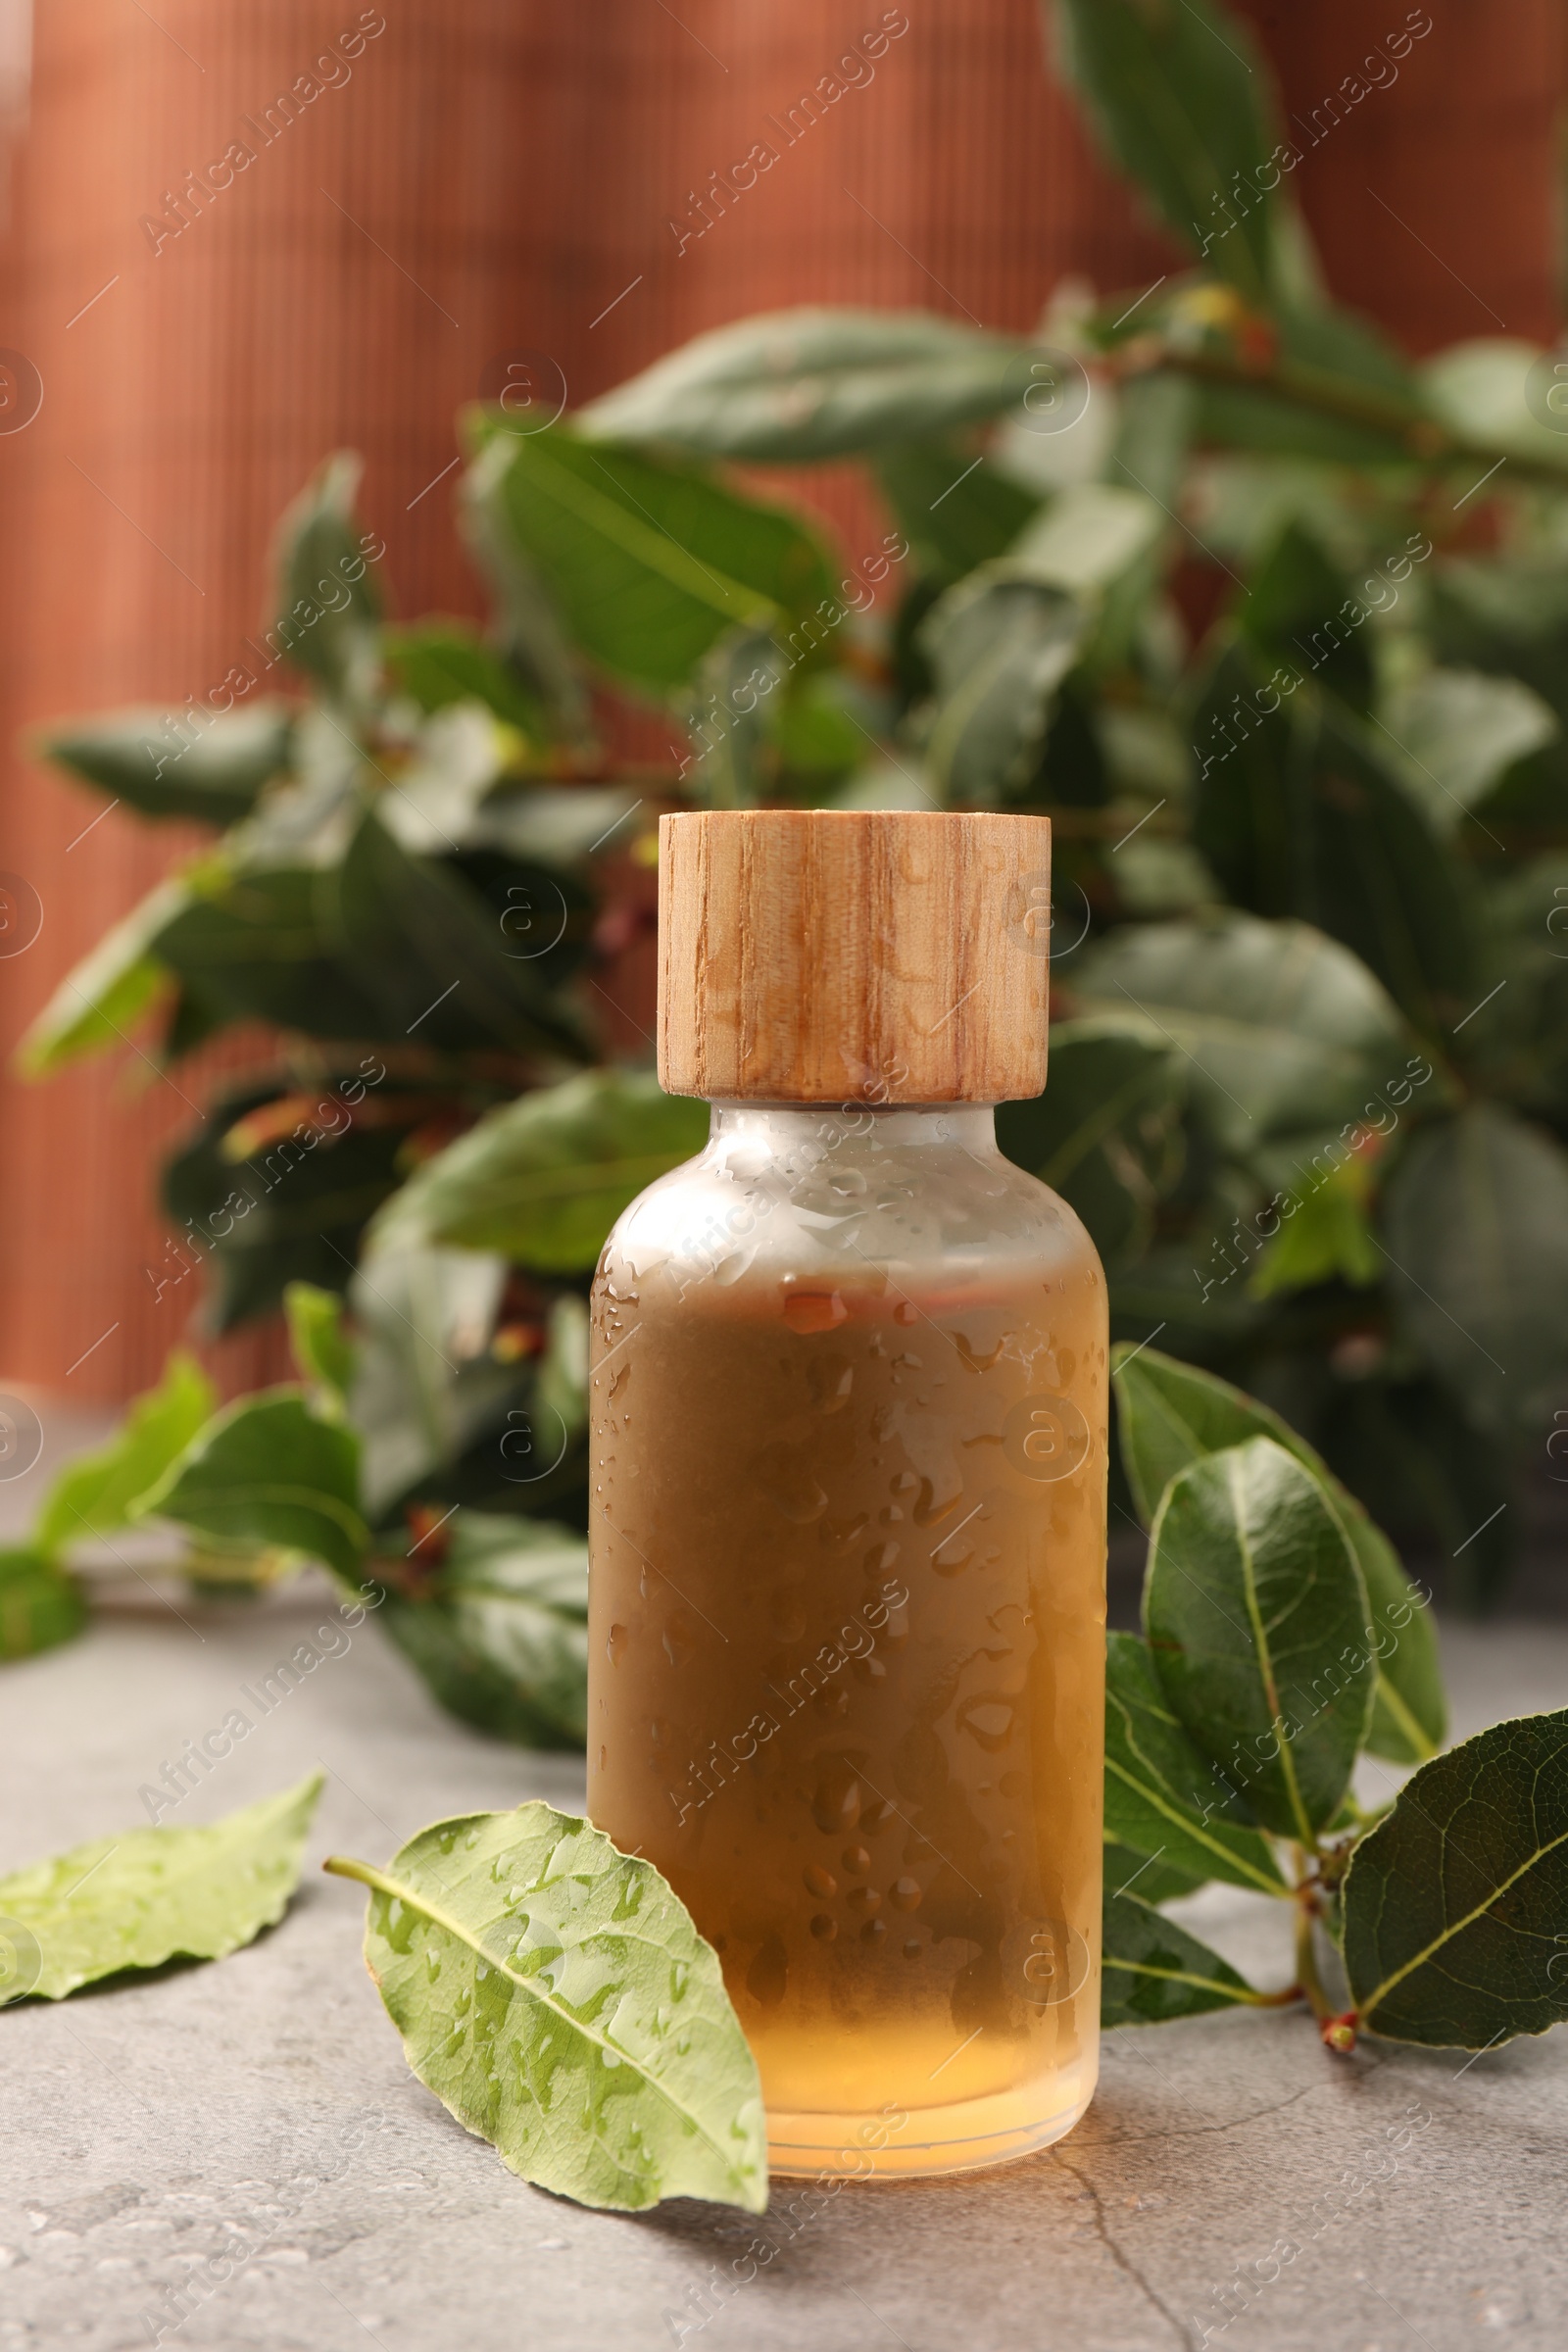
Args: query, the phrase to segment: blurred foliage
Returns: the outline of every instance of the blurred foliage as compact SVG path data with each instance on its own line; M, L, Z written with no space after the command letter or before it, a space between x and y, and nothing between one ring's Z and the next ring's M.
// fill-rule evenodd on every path
M919 315L798 310L709 332L581 412L533 432L498 409L466 415L462 524L494 598L493 623L385 623L350 455L332 458L282 520L270 643L307 691L72 722L44 747L73 775L147 816L214 830L63 985L22 1050L39 1075L139 1031L167 1066L234 1027L262 1025L275 1059L229 1082L165 1174L173 1242L155 1291L202 1266L210 1330L276 1309L292 1283L346 1296L356 1354L328 1365L336 1325L295 1323L308 1390L228 1409L161 1491L218 1558L366 1557L387 1558L396 1636L446 1698L491 1726L542 1737L571 1612L560 1577L587 1516L582 1307L603 1235L626 1199L700 1144L704 1118L606 1041L619 956L649 928L658 810L677 806L1007 807L1050 813L1055 832L1054 1084L1001 1112L1004 1147L1074 1203L1107 1261L1115 1329L1232 1378L1285 1415L1400 1537L1436 1540L1479 1602L1507 1570L1510 1480L1568 1394L1568 443L1536 392L1544 356L1517 341L1471 342L1415 367L1325 294L1291 188L1291 138L1244 28L1223 10L1064 0L1064 61L1105 144L1197 257L1192 269L1102 303L1063 293L1029 339ZM218 1518L203 1500L202 1460L267 1436L330 1426L318 1529ZM759 497L736 466L862 463L889 527L842 554L805 514ZM638 766L608 749L616 699L662 722L669 757ZM182 1410L172 1397L133 1416L123 1443L155 1451ZM65 1508L100 1533L98 1503L58 1502L37 1558L57 1558Z

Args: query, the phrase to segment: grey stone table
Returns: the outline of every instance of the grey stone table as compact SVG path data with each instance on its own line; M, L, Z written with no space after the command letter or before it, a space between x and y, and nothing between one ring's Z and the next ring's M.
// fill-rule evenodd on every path
M1057 2150L990 2175L931 2183L852 2186L814 2206L783 2186L762 2229L778 2252L717 2302L704 2292L718 2270L732 2279L759 2224L688 2201L637 2218L591 2214L522 2184L413 2080L360 1959L363 1893L312 1870L281 1927L228 1961L2 2015L5 2176L0 2195L0 2352L24 2345L113 2352L162 2339L197 2352L410 2352L701 2345L706 2352L773 2347L1147 2352L1223 2338L1229 2352L1293 2347L1369 2352L1562 2346L1565 2340L1568 2031L1480 2056L1375 2049L1332 2060L1299 2015L1251 2013L1108 2036L1100 2093L1086 2121ZM0 1870L143 1819L137 1791L320 1620L320 1600L301 1587L260 1606L171 1610L140 1586L142 1605L102 1620L81 1643L7 1671L1 1688L10 1802L0 1829ZM526 1755L486 1741L443 1718L371 1624L268 1716L174 1818L207 1819L322 1765L329 1778L311 1847L380 1858L429 1818L539 1796L575 1809L583 1792L576 1759ZM1446 1628L1459 1729L1568 1700L1568 1631ZM1240 1963L1278 1983L1286 1964L1272 1912L1259 1939L1246 1899L1209 1889L1186 1909ZM205 2256L237 2237L249 2252L176 2330L171 2293Z

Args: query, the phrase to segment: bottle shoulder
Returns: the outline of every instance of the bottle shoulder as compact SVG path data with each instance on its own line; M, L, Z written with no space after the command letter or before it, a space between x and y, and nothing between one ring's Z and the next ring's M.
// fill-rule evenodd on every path
M702 1152L655 1181L623 1211L608 1239L600 1263L600 1281L640 1283L664 1270L682 1287L709 1276L722 1283L747 1274L787 1278L904 1265L946 1276L1001 1269L1014 1260L1032 1281L1044 1274L1103 1283L1102 1269L1088 1233L1069 1204L1046 1184L991 1148L977 1150L959 1140L906 1146L841 1135L826 1121L823 1134L778 1150L715 1135Z

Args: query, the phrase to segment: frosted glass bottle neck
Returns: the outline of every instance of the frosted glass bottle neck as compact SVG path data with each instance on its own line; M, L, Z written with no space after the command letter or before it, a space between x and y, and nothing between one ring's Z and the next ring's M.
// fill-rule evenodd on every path
M710 1105L710 1147L747 1147L786 1157L809 1144L831 1152L850 1145L858 1152L945 1147L987 1158L998 1156L994 1105L961 1102L921 1105L872 1105L857 1103L778 1103L714 1101Z

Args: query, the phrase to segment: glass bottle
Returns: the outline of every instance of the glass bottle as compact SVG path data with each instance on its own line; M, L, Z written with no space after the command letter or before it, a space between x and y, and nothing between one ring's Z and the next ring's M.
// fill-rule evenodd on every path
M965 979L974 960L1023 958L1024 1006L982 977L994 1027L1017 1030L1003 1077L1044 1075L1044 959L1027 919L1045 863L1044 819L728 812L663 820L663 992L689 991L703 1030L723 1026L726 910L708 894L696 970L681 971L679 900L719 830L747 866L729 910L741 992L760 948L784 969L783 1038L749 1046L700 1156L656 1182L622 1214L601 1257L593 1300L589 1813L619 1844L658 1863L713 1945L761 2074L775 2172L945 2173L1023 2155L1071 2130L1095 2088L1098 2043L1105 1524L1106 1301L1098 1256L1070 1208L998 1152L988 1101L886 1101L912 1086L994 1084L1000 1071L975 1027L934 1048L906 993L854 1003L834 913L918 941L921 895L894 859L877 885L841 827L921 829L939 887L954 857L1001 838L1008 855L981 867L980 894L1004 920L959 941L965 903L924 907L936 995ZM751 1084L822 1085L799 1025L819 990L840 991L850 1069L882 1066L842 1101L755 1099ZM817 865L852 869L770 942L767 900L806 843ZM662 1020L666 1086L692 1075L672 1021Z

